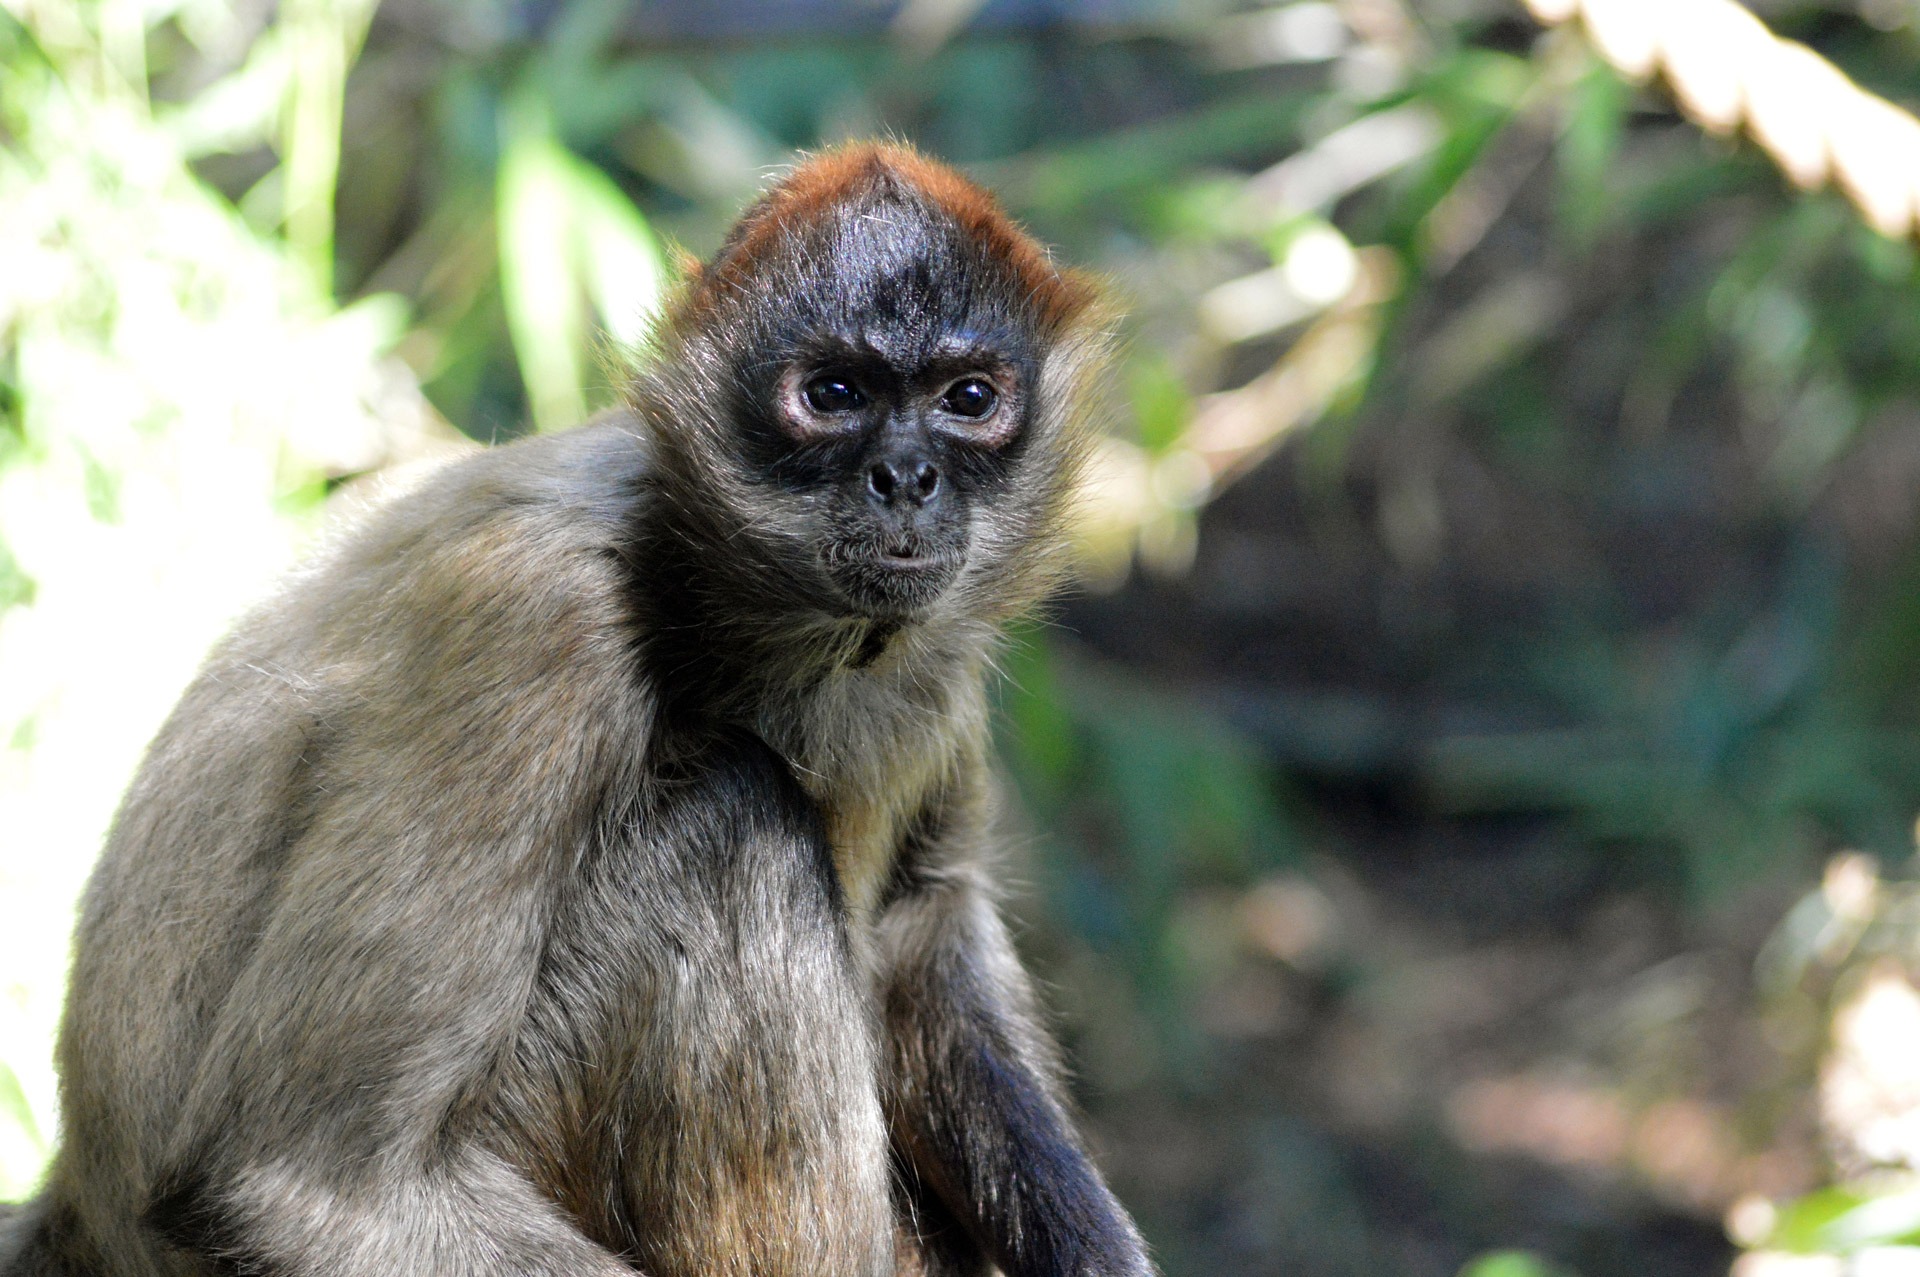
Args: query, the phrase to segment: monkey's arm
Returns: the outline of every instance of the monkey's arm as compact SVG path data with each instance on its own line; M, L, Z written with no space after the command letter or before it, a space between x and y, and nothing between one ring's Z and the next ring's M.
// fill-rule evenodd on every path
M883 1010L889 1069L888 1103L895 1139L912 1170L1008 1277L1142 1277L1153 1272L1139 1234L1082 1149L1058 1095L1052 1045L1038 1021L1028 980L976 867L957 856L931 856L903 867L904 887L882 917L881 934L886 975Z

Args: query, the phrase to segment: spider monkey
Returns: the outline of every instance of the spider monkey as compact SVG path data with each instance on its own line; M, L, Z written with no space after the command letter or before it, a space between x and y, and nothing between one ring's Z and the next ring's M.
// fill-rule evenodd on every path
M768 190L671 298L622 409L595 423L466 458L368 517L219 646L151 746L85 896L61 1038L64 1137L45 1186L0 1235L0 1273L36 1277L214 1274L674 1277L1007 1273L1010 1277L1148 1277L1139 1233L1091 1164L1060 1100L1054 1054L990 885L985 675L1002 625L1046 593L1061 575L1063 519L1083 463L1082 397L1105 347L1099 290L1055 265L978 187L905 147L867 144L815 156Z

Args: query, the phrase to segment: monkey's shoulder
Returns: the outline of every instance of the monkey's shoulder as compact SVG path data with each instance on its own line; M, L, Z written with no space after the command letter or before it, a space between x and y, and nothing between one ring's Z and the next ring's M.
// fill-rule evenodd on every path
M462 570L515 572L529 567L564 574L570 559L615 552L630 533L642 495L650 448L627 413L612 413L576 429L477 451L447 465L372 510L340 540L336 567L379 588L396 572L413 576L426 569L462 575Z
M216 652L204 680L220 686L236 685L344 729L371 720L387 735L533 727L536 721L592 713L594 700L623 695L631 686L632 613L625 547L642 494L647 448L625 419L615 416L571 431L489 449L451 463L350 521Z

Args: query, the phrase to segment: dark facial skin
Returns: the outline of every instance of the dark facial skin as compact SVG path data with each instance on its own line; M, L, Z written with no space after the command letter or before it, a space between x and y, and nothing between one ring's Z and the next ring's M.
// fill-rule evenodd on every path
M941 213L911 199L882 195L833 219L787 250L794 263L787 322L763 335L770 357L744 364L736 370L743 449L751 472L776 495L806 504L828 595L819 601L829 611L880 618L909 618L934 604L969 560L976 512L1004 493L1020 461L1035 365L1034 321L1006 300L1013 294L1004 268L986 257Z
M988 352L958 350L925 366L903 370L870 351L846 351L817 366L798 362L787 369L775 389L777 420L797 445L775 465L782 481L827 495L833 532L821 548L824 566L853 609L876 616L913 612L933 601L960 570L968 550L970 506L1005 467L998 452L1021 428L1018 375Z

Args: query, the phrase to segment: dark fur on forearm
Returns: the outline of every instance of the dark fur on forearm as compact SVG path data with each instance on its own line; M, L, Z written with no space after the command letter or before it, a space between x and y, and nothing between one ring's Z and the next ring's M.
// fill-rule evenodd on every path
M1102 343L1093 291L1055 268L971 186L907 151L870 146L811 161L754 206L718 256L675 300L626 408L596 424L463 460L365 519L218 649L151 747L86 895L60 1048L65 1130L45 1191L0 1229L0 1272L12 1277L506 1275L691 1277L980 1273L995 1263L1013 1277L1130 1277L1150 1271L1136 1233L1086 1158L1059 1101L1051 1048L990 895L984 858L985 675L999 626L1051 586L1080 452L1079 388Z
M1054 1047L1040 1024L1032 992L983 877L983 857L969 842L979 836L981 796L969 788L937 795L910 829L894 873L893 897L878 922L888 1108L896 1142L943 1204L966 1225L998 1268L1011 1277L1064 1273L1146 1274L1140 1239L1090 1163L1062 1105Z

